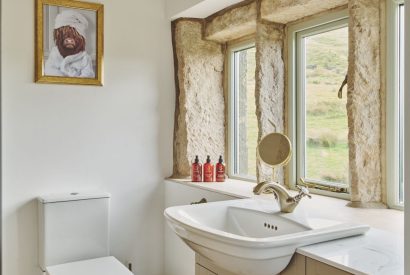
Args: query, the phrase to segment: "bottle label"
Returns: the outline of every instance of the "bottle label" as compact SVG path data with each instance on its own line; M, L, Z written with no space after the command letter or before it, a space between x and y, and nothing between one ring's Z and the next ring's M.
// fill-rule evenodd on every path
M193 163L195 164L192 164L192 170L191 181L194 182L201 182L202 180L202 176L201 165L197 164Z
M204 182L213 182L213 166L209 164L210 165L204 165Z
M216 181L219 182L224 182L225 180L225 168L223 164L218 164L216 167Z

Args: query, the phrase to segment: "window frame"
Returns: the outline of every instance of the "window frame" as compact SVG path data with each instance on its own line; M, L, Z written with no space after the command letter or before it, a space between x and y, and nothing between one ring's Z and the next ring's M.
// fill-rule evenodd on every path
M306 34L321 33L326 31L340 28L348 25L348 19L349 15L347 9L337 11L322 15L313 19L289 25L287 30L288 36L288 93L288 135L295 149L293 158L289 164L287 171L288 184L292 189L296 189L296 185L299 178L304 167L304 161L305 157L302 151L301 137L304 133L303 124L301 119L304 113L304 100L298 91L304 87L297 83L304 83L304 81L301 82L301 74L299 69L303 64L303 60L300 56L303 49L298 48L298 38ZM348 193L342 193L312 188L309 190L313 193L350 200L350 183L347 187ZM326 184L322 186L334 186ZM339 185L335 184L336 188Z
M386 15L387 50L386 57L386 143L386 178L387 200L387 205L391 208L402 210L404 209L404 203L400 203L400 133L400 122L398 109L400 108L399 102L400 76L400 66L403 66L404 58L400 63L400 54L399 50L400 34L399 9L400 5L404 4L404 0L387 0Z
M237 148L236 133L237 132L236 125L236 111L237 101L235 88L236 88L235 79L234 75L237 71L234 60L235 56L235 52L246 50L251 48L256 47L256 43L254 39L246 40L228 45L227 50L227 70L226 74L227 84L227 90L228 114L228 118L227 125L228 123L227 140L228 147L227 158L227 170L229 178L248 181L252 182L256 182L256 177L249 176L247 175L235 174L235 168Z

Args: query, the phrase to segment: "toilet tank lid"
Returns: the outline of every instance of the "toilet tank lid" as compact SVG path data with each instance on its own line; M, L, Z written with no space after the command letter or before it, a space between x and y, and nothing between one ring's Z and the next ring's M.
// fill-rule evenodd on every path
M71 192L73 193L53 194L47 195L39 197L38 196L38 201L44 204L50 203L63 202L72 201L85 200L98 199L109 198L112 196L108 193L104 192Z

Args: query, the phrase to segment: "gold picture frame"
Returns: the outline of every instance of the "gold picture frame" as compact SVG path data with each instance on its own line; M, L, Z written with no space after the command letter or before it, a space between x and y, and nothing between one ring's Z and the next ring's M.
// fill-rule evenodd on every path
M102 4L69 0L36 0L36 25L35 58L35 82L40 83L65 84L92 85L103 86L103 43L104 27L103 23L104 9Z

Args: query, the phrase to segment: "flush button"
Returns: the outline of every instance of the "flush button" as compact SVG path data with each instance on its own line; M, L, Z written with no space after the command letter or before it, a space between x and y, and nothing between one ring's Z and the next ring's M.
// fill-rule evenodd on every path
M71 193L69 194L74 196L80 194L77 192L72 192L74 193Z

